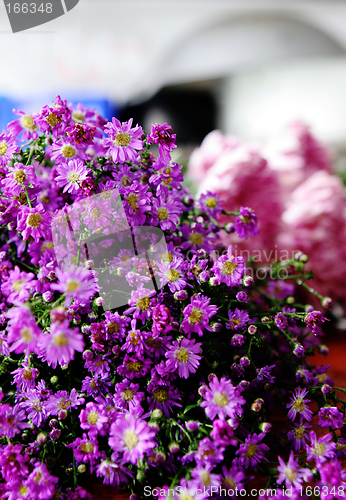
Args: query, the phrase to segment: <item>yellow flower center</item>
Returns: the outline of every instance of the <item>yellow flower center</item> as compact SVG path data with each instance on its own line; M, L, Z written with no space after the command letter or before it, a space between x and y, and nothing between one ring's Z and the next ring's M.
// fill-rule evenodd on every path
M286 466L284 470L284 473L287 478L291 481L293 482L296 478L297 475L296 472L293 471L291 467Z
M133 399L133 390L129 389L125 389L122 393L121 391L121 398L125 401L132 401Z
M133 210L135 212L137 212L139 208L138 205L138 196L134 193L130 193L127 197L126 199Z
M57 346L63 347L67 345L69 341L68 337L63 334L65 333L61 333L57 335L53 338L54 342Z
M158 388L153 392L153 396L156 401L162 403L168 400L168 392L167 388L161 387L162 388Z
M246 224L250 224L252 222L252 218L247 216L240 216L240 219L242 223Z
M42 253L48 248L48 249L52 250L54 246L52 242L47 242L43 243L43 244L41 249Z
M14 172L13 177L16 183L18 184L22 184L25 180L27 176L26 175L24 171L20 169L19 169Z
M33 379L32 374L32 370L30 368L26 368L23 373L23 378L28 381L29 381Z
M209 208L215 208L217 206L217 202L215 198L214 197L210 197L205 201L205 205Z
M189 237L190 242L194 245L195 245L199 246L203 244L204 239L203 237L200 233L196 232L192 232Z
M72 146L68 144L66 144L61 148L61 152L66 158L70 158L76 155L76 149Z
M144 296L136 301L136 307L141 310L146 310L149 308L150 304L150 300L148 296Z
M128 187L131 183L131 181L129 177L127 176L123 176L121 180L121 183L123 187Z
M190 314L190 318L189 316L188 321L191 324L195 324L200 323L203 318L203 312L199 309L195 307L193 307Z
M48 122L51 127L55 127L61 120L60 119L56 114L52 113L50 113L46 119L47 123Z
M304 427L300 426L298 428L294 429L294 434L297 439L299 439L303 438L304 434L305 434L305 430Z
M126 364L126 368L131 371L135 372L139 372L143 365L143 363L139 361L135 362L129 361Z
M294 402L293 407L297 412L300 412L304 410L305 408L305 404L302 398L298 397Z
M28 491L28 487L27 487L23 485L21 485L19 489L19 494L24 497L24 495L25 497Z
M110 199L112 195L112 191L110 190L105 190L101 192L101 196L103 199L104 200L108 200Z
M40 198L42 202L43 203L47 204L50 203L50 198L48 196L44 195L40 196Z
M35 124L32 116L30 115L23 115L21 119L20 118L20 123L23 128L26 128L30 130L35 130L36 128L36 124Z
M176 270L174 269L170 269L172 270L168 270L165 274L166 277L169 281L174 282L180 277L180 273Z
M78 110L74 110L72 114L72 118L77 121L84 122L85 118L83 113L80 111Z
M99 414L95 411L91 411L88 413L87 422L91 425L95 425L97 422L99 418Z
M319 381L319 383L324 383L327 377L326 373L322 373L324 374L319 374L317 377Z
M317 442L314 447L316 455L319 456L323 455L325 453L326 449L326 448L325 444Z
M249 458L253 458L256 455L257 451L257 445L254 444L250 442L248 446L247 451L245 455Z
M119 324L115 322L110 322L108 325L108 331L111 335L112 334L116 332L119 332Z
M173 260L173 255L169 252L165 252L161 254L161 259L166 262L172 262Z
M162 208L157 209L158 217L160 221L163 221L168 219L168 212L165 208L161 207Z
M78 172L74 171L70 171L67 176L67 178L68 182L72 183L76 183L78 182L80 178L80 174Z
M33 228L37 228L39 227L41 223L42 217L39 213L31 213L27 218L26 222L27 226L29 226Z
M221 269L222 273L225 275L232 275L237 267L237 263L230 261L232 260L228 260L222 264Z
M21 337L24 342L29 343L32 339L32 335L28 327L25 327L21 329L20 332Z
M242 322L240 321L242 320L238 319L235 318L231 320L230 323L230 329L234 329L234 328Z
M61 402L59 403L58 407L60 410L64 409L68 409L71 405L70 401L66 399L63 398Z
M129 337L129 342L133 345L138 345L139 341L139 340L136 333L135 332L131 332L128 337Z
M6 153L8 148L7 144L3 141L1 141L0 144L0 156L4 156Z
M164 185L169 186L171 184L172 180L172 178L170 177L166 178L164 178L162 182L163 182Z
M228 488L233 489L235 488L236 484L234 480L230 478L225 478L223 482L223 486L224 486Z
M18 279L20 280L16 280L13 284L12 287L16 292L20 292L22 289L25 283L26 282L22 279Z
M80 283L76 281L72 280L67 280L66 291L69 292L74 292L80 285Z
M228 399L226 395L223 393L216 392L213 399L214 403L221 407L225 407L228 402Z
M123 440L126 447L131 450L132 449L139 443L139 439L136 433L133 431L129 429L125 431L123 435Z
M40 471L38 471L35 476L34 478L34 482L37 483L39 483L41 481L42 477L42 475Z
M200 480L202 485L204 486L208 486L210 483L211 482L210 478L210 474L206 471L204 471L200 476Z
M115 136L114 140L114 144L119 147L124 147L128 146L131 141L131 136L129 133L125 132L118 132Z
M95 208L91 211L90 216L92 220L94 220L98 219L102 216L102 212L99 208Z
M88 441L89 442L85 443L79 445L79 449L84 453L88 454L92 453L94 448L94 444Z
M189 359L190 356L188 350L184 348L179 348L181 349L177 349L174 354L175 358L177 358L180 363L186 363Z

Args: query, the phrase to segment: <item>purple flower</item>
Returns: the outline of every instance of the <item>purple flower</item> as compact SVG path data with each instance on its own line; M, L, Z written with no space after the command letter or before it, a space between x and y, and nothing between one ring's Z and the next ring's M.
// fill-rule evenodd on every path
M199 201L199 206L202 211L215 218L220 214L222 213L222 202L218 195L209 191L207 191L207 192L201 195Z
M305 317L305 322L308 328L310 328L315 335L318 329L318 328L323 322L328 321L322 314L320 311L313 311L308 313Z
M57 166L62 163L72 161L77 159L86 160L87 158L84 151L85 148L75 143L73 139L65 136L61 138L53 143L52 148L51 160L54 161Z
M268 461L264 456L265 451L269 450L268 446L261 442L265 436L265 433L258 434L249 435L245 440L245 443L240 445L240 446L236 453L239 457L239 461L242 466L246 468L251 467L256 470L258 464L263 460Z
M53 107L46 105L42 108L41 113L37 116L34 117L34 123L37 124L39 129L43 132L48 135L51 133L56 138L59 134L62 135L70 123L71 119L71 113L67 105L67 101L65 99L63 102L59 95L56 98L55 103Z
M218 474L211 473L212 468L213 470L213 465L209 464L199 464L196 468L191 471L192 478L189 484L189 488L201 489L213 487L219 487L221 483L221 476Z
M41 336L39 346L41 354L47 362L50 367L51 365L55 369L58 363L61 366L68 365L71 360L74 359L75 351L83 352L84 348L84 343L83 336L76 327L73 329L69 328L69 321L67 320L59 324L52 324L50 332Z
M128 187L120 189L120 193L124 196L124 205L127 217L129 222L132 227L137 226L144 225L146 218L147 213L150 213L151 207L151 201L152 193L148 191L148 186L135 181Z
M328 427L330 426L334 428L339 428L343 427L343 417L344 419L343 413L340 412L337 407L325 407L320 409L319 414L318 412L319 420L318 425L321 427Z
M209 298L198 293L191 298L191 303L183 309L183 314L184 318L181 325L181 328L185 333L190 335L193 332L197 332L199 336L203 336L203 329L207 329L208 331L212 331L212 329L209 325L209 321L212 316L215 315L218 309L216 305L210 305L210 298Z
M101 404L97 404L90 402L86 404L85 409L82 409L79 415L81 429L88 430L89 437L94 437L98 434L102 435L102 436L106 435L107 430L108 418L106 408Z
M34 208L30 208L27 206L22 206L18 216L18 221L17 230L22 232L22 236L24 241L28 239L30 236L34 238L35 242L38 242L41 237L49 241L51 239L48 237L51 227L52 216L44 210L42 203L40 203Z
M204 401L199 405L205 408L206 415L213 421L217 415L221 419L225 419L227 415L235 423L237 423L239 417L241 417L243 413L242 405L245 405L245 399L241 396L238 388L233 386L232 382L224 377L222 377L220 381L214 375L209 387L205 387L203 394Z
M277 326L282 330L286 330L288 326L287 318L286 318L282 312L280 312L275 315L274 320Z
M259 369L256 369L257 376L257 380L265 384L270 384L274 383L275 379L275 377L271 374L271 370L277 365L273 364L275 365L267 366L263 367Z
M241 284L244 271L244 266L245 258L240 256L236 258L232 253L232 246L229 246L228 249L227 254L220 257L215 263L212 269L215 275L219 282L224 283L228 286L235 286Z
M321 481L317 484L321 487L321 500L330 500L336 499L343 500L345 495L346 481L346 471L342 469L342 465L340 461L336 459L333 459L328 462L324 463L323 465L319 464L318 469L321 477Z
M103 140L103 146L108 149L108 153L112 158L115 163L123 163L136 160L141 150L143 149L143 143L141 139L143 134L142 127L137 125L131 129L133 119L131 119L127 122L121 122L117 119L113 117L112 122L108 122L104 128L104 132L110 137Z
M80 159L75 159L61 164L56 167L57 172L59 175L54 179L59 187L64 187L63 192L74 194L78 192L81 188L81 182L87 179L91 171L86 166Z
M2 447L0 457L0 462L1 472L4 479L9 483L15 479L19 481L21 478L26 476L28 472L27 462L29 461L29 457L26 453L22 454L23 448L20 444L8 444Z
M41 500L47 500L52 498L55 491L55 485L58 481L57 477L53 476L49 473L45 464L38 461L34 464L34 470L30 474L27 480L23 483L29 490L31 498L36 498Z
M213 246L215 239L215 234L208 230L202 223L198 223L191 227L187 224L184 224L180 229L185 240L181 245L183 250L191 249L192 251L196 251L200 249L204 249L207 253L213 250Z
M237 465L232 465L232 467L228 470L226 466L222 466L222 476L223 474L222 484L225 488L235 490L236 487L240 490L244 489L244 483L245 475L244 471L240 469Z
M336 443L332 441L332 435L329 433L319 438L316 437L316 433L314 431L310 431L309 436L310 445L306 444L307 458L308 461L315 459L316 464L321 464L327 461L328 458L335 458Z
M278 456L279 464L280 464L277 468L279 475L277 482L279 484L285 483L286 488L290 488L292 486L298 489L308 473L312 476L310 469L306 469L300 468L298 461L295 459L293 451L291 451L287 465L280 456Z
M183 181L182 166L180 166L176 163L170 163L170 159L169 156L165 157L159 156L154 166L157 173L153 175L149 178L149 183L155 187L157 187L157 195L160 195L161 191L165 189L170 187L174 189L181 189L181 182Z
M230 445L237 446L238 442L234 437L234 433L233 429L230 424L226 421L222 419L217 419L213 421L213 429L210 434L214 441L219 445L226 446Z
M77 298L81 300L90 299L95 293L99 291L99 288L95 281L95 279L90 270L72 265L66 267L62 270L56 268L55 272L59 282L51 284L51 289L59 291L66 294L66 299Z
M93 466L96 461L100 456L98 448L98 440L94 437L88 437L86 433L83 433L83 438L77 437L73 443L66 446L72 448L77 462L82 463L90 463L92 473Z
M240 207L240 211L239 216L236 217L235 224L235 228L237 232L239 237L247 239L248 235L254 236L260 232L257 226L258 221L256 213L252 209L248 207Z
M113 399L114 400L114 404L117 409L127 409L131 412L134 407L140 406L142 400L144 396L144 392L139 391L139 384L131 383L129 379L124 379L123 382L115 384L114 392L115 392Z
M309 390L303 389L302 391L300 387L295 390L295 392L291 398L291 402L285 406L290 409L288 413L288 418L294 421L298 413L308 421L310 421L312 417L312 411L308 409L307 403L311 402L310 400L304 399Z
M15 304L19 302L26 302L30 297L30 291L37 285L37 281L33 279L36 276L32 273L28 273L24 271L20 271L19 267L15 266L14 270L10 271L7 280L2 283L1 287L1 291L6 298L9 303Z
M160 277L161 287L168 284L170 291L174 293L175 292L183 289L188 285L184 276L184 261L182 257L178 257L174 256L172 261L170 262L165 261L157 262L158 269L157 274Z
M24 306L22 307L15 307L8 310L6 315L9 319L9 324L7 329L8 333L8 341L11 345L10 350L18 353L26 352L26 354L30 354L31 352L38 353L38 348L37 344L41 335L41 331L36 322L29 308Z
M190 373L195 373L199 365L199 360L203 358L199 355L201 352L201 343L195 343L194 339L190 340L183 338L180 343L177 341L173 341L173 343L168 349L165 355L168 360L166 365L168 369L176 371L177 370L180 377L188 378Z
M155 211L154 215L157 217L156 224L158 224L162 230L166 230L175 231L180 217L182 207L181 206L180 198L170 196L169 198L162 193L158 198L152 198L152 205Z
M114 451L122 453L122 462L130 462L136 466L138 459L143 459L146 453L150 451L155 447L155 443L153 439L155 434L144 420L137 418L130 414L122 415L117 418L116 422L111 425L110 432L110 436L108 440L109 445Z
M124 312L124 314L129 314L133 313L133 318L142 320L143 324L145 323L146 319L150 317L150 300L152 296L156 294L156 291L154 290L145 289L142 283L139 288L135 291L131 291L131 299L127 302L131 307Z
M22 139L20 140L27 142L31 139L36 140L38 136L36 123L34 123L34 119L38 114L28 114L21 110L16 110L18 111L13 110L14 114L21 116L21 118L12 121L8 123L7 127L11 134L16 137L23 131Z
M28 423L26 414L24 410L21 406L21 404L17 404L13 406L8 405L10 404L5 403L5 404L0 405L0 436L12 439L15 435L19 433L24 429L30 427L30 424Z
M125 483L129 482L129 478L133 479L133 475L130 470L126 467L120 464L118 458L115 453L111 455L113 456L115 461L112 459L106 459L101 462L97 467L96 474L97 477L103 477L103 484L108 484L114 487L118 487Z
M248 314L246 311L236 308L234 312L230 310L228 311L229 319L230 320L226 325L227 328L233 330L239 330L243 329L250 319Z
M73 408L77 408L79 405L84 404L84 398L80 396L77 392L73 387L69 395L66 390L61 390L54 394L50 395L46 403L46 408L50 415L58 415L60 410L69 410Z
M37 388L36 389L30 390L25 393L25 397L21 403L20 402L20 407L26 409L28 419L32 419L33 425L40 427L43 421L47 419L48 415L47 410L45 406L45 399Z
M147 143L157 144L159 147L159 154L162 155L169 154L176 146L175 141L176 143L176 134L173 134L173 130L171 126L164 122L162 125L156 123L151 125L151 133L147 135Z
M12 135L5 132L0 133L0 166L6 166L9 161L13 158L13 155L19 151L19 147L16 143L15 137Z
M26 356L25 361L21 363L22 368L18 368L10 373L13 375L13 379L12 384L17 384L17 390L21 390L25 391L29 389L33 389L35 386L35 380L39 374L39 370L36 368L30 367L28 358Z
M25 166L21 163L15 162L14 165L9 167L7 176L0 182L4 188L4 193L11 197L15 196L19 196L25 185L27 187L29 183L34 184L36 177L33 167L31 165Z
M177 401L181 399L178 390L171 386L167 383L162 383L156 384L155 382L151 382L151 383L148 387L148 392L152 394L147 398L149 406L150 411L157 409L161 410L166 416L168 419L173 411L172 407L175 406L181 407L182 405Z

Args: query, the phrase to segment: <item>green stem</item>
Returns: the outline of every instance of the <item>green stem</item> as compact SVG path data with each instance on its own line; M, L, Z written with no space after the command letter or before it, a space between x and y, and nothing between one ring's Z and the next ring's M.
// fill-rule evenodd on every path
M28 187L24 186L26 194L29 207L32 208L31 200L30 199L27 188Z

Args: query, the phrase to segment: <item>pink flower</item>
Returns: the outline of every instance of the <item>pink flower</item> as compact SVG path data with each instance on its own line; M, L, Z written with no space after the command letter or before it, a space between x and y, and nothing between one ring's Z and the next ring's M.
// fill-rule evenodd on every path
M5 132L0 134L0 166L6 166L9 161L13 158L13 155L19 151L19 147L17 146L16 141L14 136Z
M32 273L28 273L24 271L20 271L19 267L15 266L14 270L10 271L7 280L2 283L1 288L1 292L7 297L7 301L11 303L22 302L26 302L30 297L30 290L34 288L38 282L32 278L36 276Z
M177 341L173 341L173 345L169 347L169 348L165 355L168 360L166 365L168 369L178 370L179 376L187 379L190 373L195 373L199 365L199 360L203 358L199 355L201 352L201 343L195 343L194 339L190 340L183 338L180 343Z
M82 267L77 267L73 265L65 266L64 270L56 269L55 272L59 282L51 284L51 289L59 291L66 294L66 298L77 298L82 300L91 298L100 288L96 283L95 279L89 270Z
M0 182L4 188L4 192L12 198L14 196L19 196L23 188L29 184L29 183L33 184L36 178L36 176L33 168L31 165L25 166L21 163L15 162L13 167L9 167L7 176Z
M8 341L11 345L10 350L16 353L21 353L26 352L26 354L30 354L31 352L38 353L38 348L37 343L41 335L41 330L37 325L34 317L28 307L21 306L12 308L7 311L6 315L9 319L8 329L7 327L8 335Z
M39 343L39 347L41 354L47 362L50 367L50 364L55 369L58 363L60 366L67 365L74 357L75 351L83 352L84 345L83 335L80 333L78 328L73 329L69 328L69 321L66 320L59 324L53 323L50 331L41 336Z
M76 193L80 190L82 181L87 179L88 176L91 171L86 166L80 159L74 159L76 160L71 160L67 163L63 163L57 166L57 173L59 174L55 179L55 180L59 187L64 187L63 192Z
M12 121L7 125L8 129L15 138L23 131L22 139L20 140L27 142L31 139L36 140L38 136L36 123L34 123L34 119L37 115L36 113L32 114L28 114L21 110L16 111L14 109L13 112L15 114L21 116L21 118Z
M212 316L215 315L218 309L216 305L210 305L210 298L209 298L198 293L191 298L191 303L184 308L183 314L184 318L181 325L181 328L185 333L190 335L193 332L197 332L199 336L203 336L203 329L208 329L206 330L213 331L209 325L209 321Z
M141 127L137 125L131 129L133 118L126 122L121 123L120 121L113 117L112 122L108 122L105 126L104 131L110 137L103 140L103 146L108 149L108 153L112 158L115 163L123 163L127 161L133 161L137 159L139 153L143 148L142 136L143 132Z
M243 413L242 405L245 405L245 399L241 396L238 388L233 386L232 382L225 377L222 377L220 381L214 375L209 387L205 387L203 394L204 401L199 405L205 408L206 415L213 421L217 415L221 419L228 417L235 423Z
M49 213L45 211L43 206L40 202L35 208L30 208L27 206L22 206L18 216L18 221L17 230L22 232L23 240L27 240L31 235L37 243L41 237L42 237L47 239L50 231L52 217Z

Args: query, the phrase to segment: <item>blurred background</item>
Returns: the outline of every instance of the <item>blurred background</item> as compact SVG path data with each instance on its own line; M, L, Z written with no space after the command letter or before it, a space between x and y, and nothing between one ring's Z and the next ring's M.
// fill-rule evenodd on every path
M29 113L52 101L56 94L75 103L81 102L96 109L108 119L115 116L125 121L131 117L148 131L152 122L169 122L177 134L177 146L173 158L188 167L187 177L193 194L211 189L219 194L230 210L249 205L259 214L260 236L255 240L251 250L275 249L300 250L308 254L312 266L318 275L315 286L323 295L331 295L340 308L339 317L346 302L346 204L343 182L346 176L346 0L80 0L79 4L67 14L47 24L12 35L3 2L0 6L0 130L13 118L12 109L21 109Z

